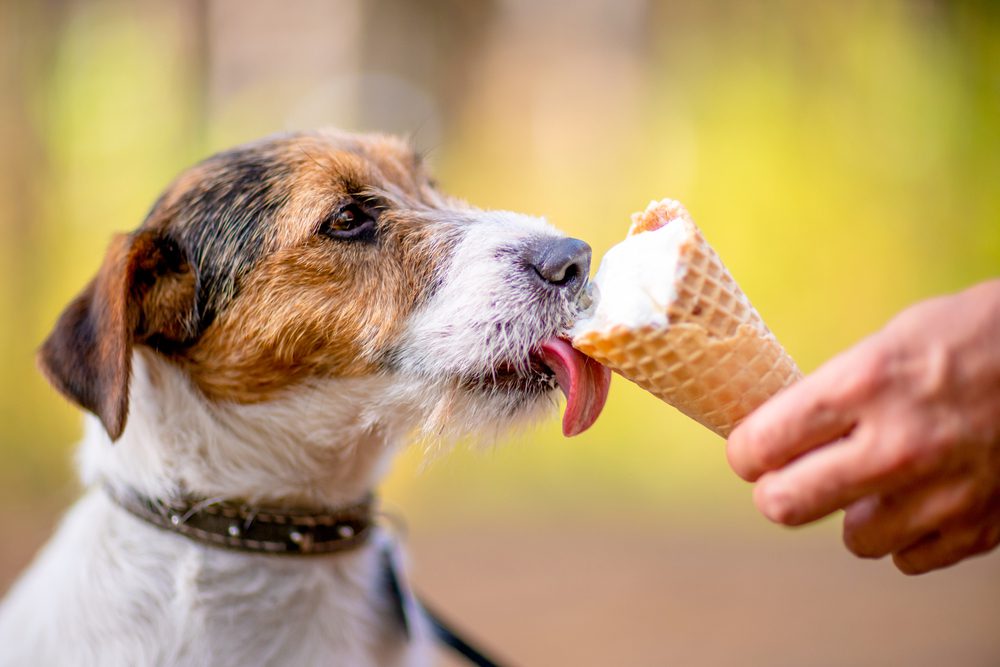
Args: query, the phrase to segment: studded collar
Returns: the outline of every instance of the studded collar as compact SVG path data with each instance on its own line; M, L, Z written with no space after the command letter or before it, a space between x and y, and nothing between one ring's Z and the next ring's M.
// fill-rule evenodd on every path
M148 498L133 490L119 491L106 485L105 491L115 503L135 516L158 527L213 546L241 551L281 555L320 555L353 549L365 543L372 529L375 500L371 493L356 504L322 513L291 509L269 509L218 499L189 499L167 502Z

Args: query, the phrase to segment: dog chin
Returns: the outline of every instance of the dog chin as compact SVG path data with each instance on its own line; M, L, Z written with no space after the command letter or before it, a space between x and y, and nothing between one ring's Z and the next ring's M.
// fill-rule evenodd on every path
M479 446L493 446L503 438L552 416L558 410L560 393L553 378L540 374L508 376L504 374L489 373L476 378L458 377L442 386L434 393L437 399L427 412L421 428L421 438L427 447L448 449L458 441L470 441Z

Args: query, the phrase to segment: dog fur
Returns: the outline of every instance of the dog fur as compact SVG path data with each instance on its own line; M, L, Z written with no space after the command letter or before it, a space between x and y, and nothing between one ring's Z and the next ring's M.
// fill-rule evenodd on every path
M407 640L380 581L381 554L393 538L381 529L357 550L328 556L288 557L242 553L206 546L146 524L114 504L101 486L167 500L189 495L280 507L328 509L356 502L378 484L395 452L414 436L438 441L472 432L489 438L509 426L547 413L555 404L555 382L533 353L539 342L564 330L575 314L577 285L549 284L532 269L531 248L563 236L541 219L509 212L479 210L440 193L417 155L396 138L328 132L281 135L219 154L186 171L166 190L137 231L116 237L96 278L66 309L40 352L40 366L57 389L89 411L78 462L86 492L0 607L0 665L416 665L429 661L429 634L418 617Z

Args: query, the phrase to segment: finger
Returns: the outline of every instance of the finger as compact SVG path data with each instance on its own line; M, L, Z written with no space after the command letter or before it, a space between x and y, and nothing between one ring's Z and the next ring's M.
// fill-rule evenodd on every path
M857 556L865 558L878 558L905 549L936 529L976 509L976 490L974 480L964 477L942 477L888 496L869 496L856 501L847 508L844 521L843 539L848 549Z
M799 382L783 390L747 417L731 434L727 443L727 457L734 472L748 481L755 481L766 472L778 469L801 454L845 435L854 427L860 409L881 385L884 365L874 350L874 342L868 341L836 357Z
M773 521L788 525L800 525L820 518L865 496L880 493L891 492L913 477L921 450L903 441L887 446L883 443L874 443L869 431L862 431L840 441L806 454L782 469L768 474L761 478L754 492L755 503L760 511Z
M903 573L909 575L922 574L949 566L972 556L990 551L1000 543L1000 521L995 515L991 521L983 522L964 523L933 533L911 546L893 555L894 564Z

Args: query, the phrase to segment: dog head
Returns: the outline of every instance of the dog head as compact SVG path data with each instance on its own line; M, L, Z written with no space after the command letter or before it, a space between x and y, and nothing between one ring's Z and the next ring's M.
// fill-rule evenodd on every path
M183 173L160 198L137 231L116 237L97 276L63 313L39 354L41 368L57 389L99 418L113 440L122 434L128 417L131 358L139 345L182 369L206 400L241 404L265 402L305 384L374 376L386 377L419 417L432 426L500 427L552 405L557 386L569 397L563 428L569 435L589 427L601 409L608 388L608 372L583 357L558 336L575 318L589 269L590 249L583 241L567 238L542 220L516 213L478 210L440 193L421 161L403 142L384 136L327 132L279 136L217 154Z

